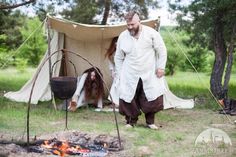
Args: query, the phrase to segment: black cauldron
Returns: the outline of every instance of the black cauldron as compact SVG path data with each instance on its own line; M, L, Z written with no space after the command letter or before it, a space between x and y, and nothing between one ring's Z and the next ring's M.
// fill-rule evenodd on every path
M61 76L57 77L53 77L50 79L51 89L53 92L55 97L56 97L63 100L66 99L68 99L72 97L76 89L77 85L77 78L75 77L64 76Z

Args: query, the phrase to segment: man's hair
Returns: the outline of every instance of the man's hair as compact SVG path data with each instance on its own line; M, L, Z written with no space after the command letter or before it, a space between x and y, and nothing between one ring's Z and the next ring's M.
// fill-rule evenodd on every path
M136 11L129 11L124 17L125 20L127 21L131 21L132 20L134 15L137 14L139 17L139 13Z

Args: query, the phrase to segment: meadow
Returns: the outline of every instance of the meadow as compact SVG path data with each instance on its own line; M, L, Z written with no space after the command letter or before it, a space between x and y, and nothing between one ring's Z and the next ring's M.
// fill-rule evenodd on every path
M217 114L220 107L215 101L208 90L209 86L209 81L210 75L206 73L180 72L176 72L175 75L166 77L171 91L178 96L184 98L194 98L196 106L192 109L172 109L164 110L158 113L155 118L155 122L161 128L157 131L151 130L145 127L145 122L144 115L140 116L137 127L131 128L125 128L125 122L123 117L117 113L118 122L121 138L123 142L124 149L113 156L136 157L166 157L173 156L177 157L198 156L236 156L236 151L235 147L236 143L236 135L235 131L236 125L232 123L236 118L232 116L228 116ZM30 77L35 69L28 68L25 72L20 72L15 69L6 69L0 71L0 139L4 139L15 140L24 139L26 135L26 115L27 103L14 102L7 99L3 96L5 92L19 90ZM113 136L117 136L115 125L114 116L112 112L95 112L93 107L85 107L73 112L69 112L68 117L68 126L69 130L77 130L88 133L97 134L105 134ZM51 101L47 102L40 102L39 104L31 106L30 117L30 134L31 138L54 133L64 131L65 127L65 110L55 110ZM209 128L217 128L222 130L228 134L232 142L232 147L218 151L196 149L194 143L199 134ZM236 76L234 73L231 77L229 92L230 97L236 98ZM58 107L64 102L56 100Z

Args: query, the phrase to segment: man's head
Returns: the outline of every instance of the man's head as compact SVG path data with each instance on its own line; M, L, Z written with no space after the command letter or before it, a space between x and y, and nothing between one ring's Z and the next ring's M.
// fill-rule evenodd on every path
M125 19L127 24L127 28L131 35L132 36L134 36L138 34L140 27L141 23L140 22L139 14L137 12L133 11L130 12L129 12L125 15Z

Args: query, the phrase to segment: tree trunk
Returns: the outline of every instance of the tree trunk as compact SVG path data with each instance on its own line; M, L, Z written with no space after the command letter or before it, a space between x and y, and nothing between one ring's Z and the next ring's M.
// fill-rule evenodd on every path
M234 49L235 37L236 28L236 24L235 23L232 29L232 31L230 43L228 49L227 65L225 73L224 86L225 87L223 87L226 92L228 89L228 85L230 78L232 68L233 62L233 53Z
M222 20L223 16L223 12L218 12L218 16L216 18L214 28L214 33L213 31L214 38L213 38L215 54L215 59L213 67L210 81L210 85L211 91L216 98L221 99L225 97L226 91L224 91L222 84L222 80L225 66L226 60L226 46L223 34L223 24Z
M110 10L111 2L111 0L105 0L105 8L102 21L101 23L102 25L106 25Z

